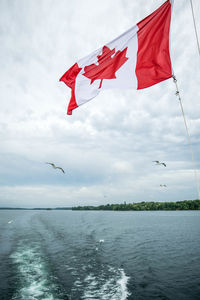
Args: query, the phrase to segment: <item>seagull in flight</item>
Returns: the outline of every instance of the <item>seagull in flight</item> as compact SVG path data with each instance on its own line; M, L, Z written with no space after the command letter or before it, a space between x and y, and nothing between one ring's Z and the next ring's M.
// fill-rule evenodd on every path
M56 167L54 163L45 162L47 163L45 164L49 164L55 169L60 169L64 174L65 172L63 169L63 168L57 166Z
M168 187L164 184L160 184L160 187Z
M164 165L166 168L166 164L164 162L154 161L152 162L156 162L156 165Z

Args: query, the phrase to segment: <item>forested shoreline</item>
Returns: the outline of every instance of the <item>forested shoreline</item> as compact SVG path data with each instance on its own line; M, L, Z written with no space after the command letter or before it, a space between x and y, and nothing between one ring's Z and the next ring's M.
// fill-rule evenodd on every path
M4 207L0 207L0 210L99 210L120 211L149 211L170 210L200 210L200 200L183 200L185 201L169 202L144 202L146 201L135 203L127 203L125 202L121 204L110 204L95 206L84 206L68 207L44 208L46 207L40 208L30 208Z
M101 210L122 211L148 211L169 210L200 210L200 200L183 200L185 201L169 202L146 202L132 203L128 203L124 202L123 204L110 204L95 206L82 206L72 207L72 210Z

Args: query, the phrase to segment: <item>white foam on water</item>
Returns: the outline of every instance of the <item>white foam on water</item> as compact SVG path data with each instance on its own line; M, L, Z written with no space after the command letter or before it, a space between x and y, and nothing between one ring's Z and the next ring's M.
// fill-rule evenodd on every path
M121 294L121 299L119 300L126 300L130 293L128 292L127 285L129 277L127 276L126 275L123 269L119 269L119 270L121 273L121 277L117 282L120 288Z
M102 275L96 276L91 273L85 278L84 283L85 288L84 289L84 294L82 299L87 300L91 299L94 300L126 300L129 294L127 287L128 280L129 278L125 273L123 269L115 269L111 267L110 267L107 274L103 273L100 274ZM108 275L110 275L108 279L107 280Z
M82 287L82 281L81 283L80 279L78 279L74 282L74 286L80 288L78 287Z
M28 244L25 242L19 245L16 250L11 256L12 261L16 267L18 282L18 288L12 300L63 300L62 295L58 293L59 288L53 277L49 275L47 264L39 245L35 244ZM85 273L88 275L83 277L78 275L76 268L71 267L67 264L64 264L65 268L70 269L70 273L76 275L74 281L71 292L77 295L81 295L81 300L126 300L129 294L127 286L128 281L128 277L123 269L117 269L108 265L104 265L95 271L93 272L90 265L84 266L89 268L91 272Z
M39 247L33 246L20 245L17 249L11 256L11 258L16 266L17 270L17 275L19 279L19 287L12 299L29 300L34 300L38 299L47 300L57 300L61 298L55 298L53 293L57 288L55 284L51 280L48 274L46 269L46 265L42 258Z

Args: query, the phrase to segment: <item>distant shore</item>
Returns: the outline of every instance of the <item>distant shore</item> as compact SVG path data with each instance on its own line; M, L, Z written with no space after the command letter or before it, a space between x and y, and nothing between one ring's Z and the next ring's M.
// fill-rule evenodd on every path
M200 200L183 200L185 201L169 202L146 202L132 203L128 203L128 205L125 201L123 204L109 204L97 206L84 206L72 207L72 210L101 210L122 211L149 211L170 210L200 210Z
M79 210L92 210L121 211L155 211L166 210L170 211L183 210L200 210L200 200L183 200L185 201L169 202L144 202L146 201L135 203L128 203L124 202L123 204L110 204L95 206L85 206L69 207L43 208L29 208L9 207L0 207L0 210L74 210L72 211Z
M50 207L44 208L46 207L40 208L28 208L12 207L0 207L0 210L72 210L72 207L63 207L49 208Z

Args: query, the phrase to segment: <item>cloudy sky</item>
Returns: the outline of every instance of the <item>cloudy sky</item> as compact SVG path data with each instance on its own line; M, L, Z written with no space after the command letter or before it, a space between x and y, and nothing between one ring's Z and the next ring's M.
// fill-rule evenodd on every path
M76 61L112 40L134 25L162 4L164 0L98 0L0 0L0 97L1 101L0 120L0 206L29 207L49 207L104 204L111 203L150 201L173 201L198 198L194 172L194 167L179 102L175 94L175 87L172 78L150 88L138 91L134 90L107 90L100 93L96 98L75 110L72 116L65 115L70 97L70 89L63 83L58 80ZM190 135L198 174L200 166L200 57L198 52L189 0L175 0L171 28L171 59L178 82ZM66 175L44 163L53 162L65 169ZM200 12L200 0L193 0L194 10L197 17ZM168 167L154 166L154 160L165 161ZM196 26L200 36L200 21ZM166 184L168 188L161 188L159 184Z

